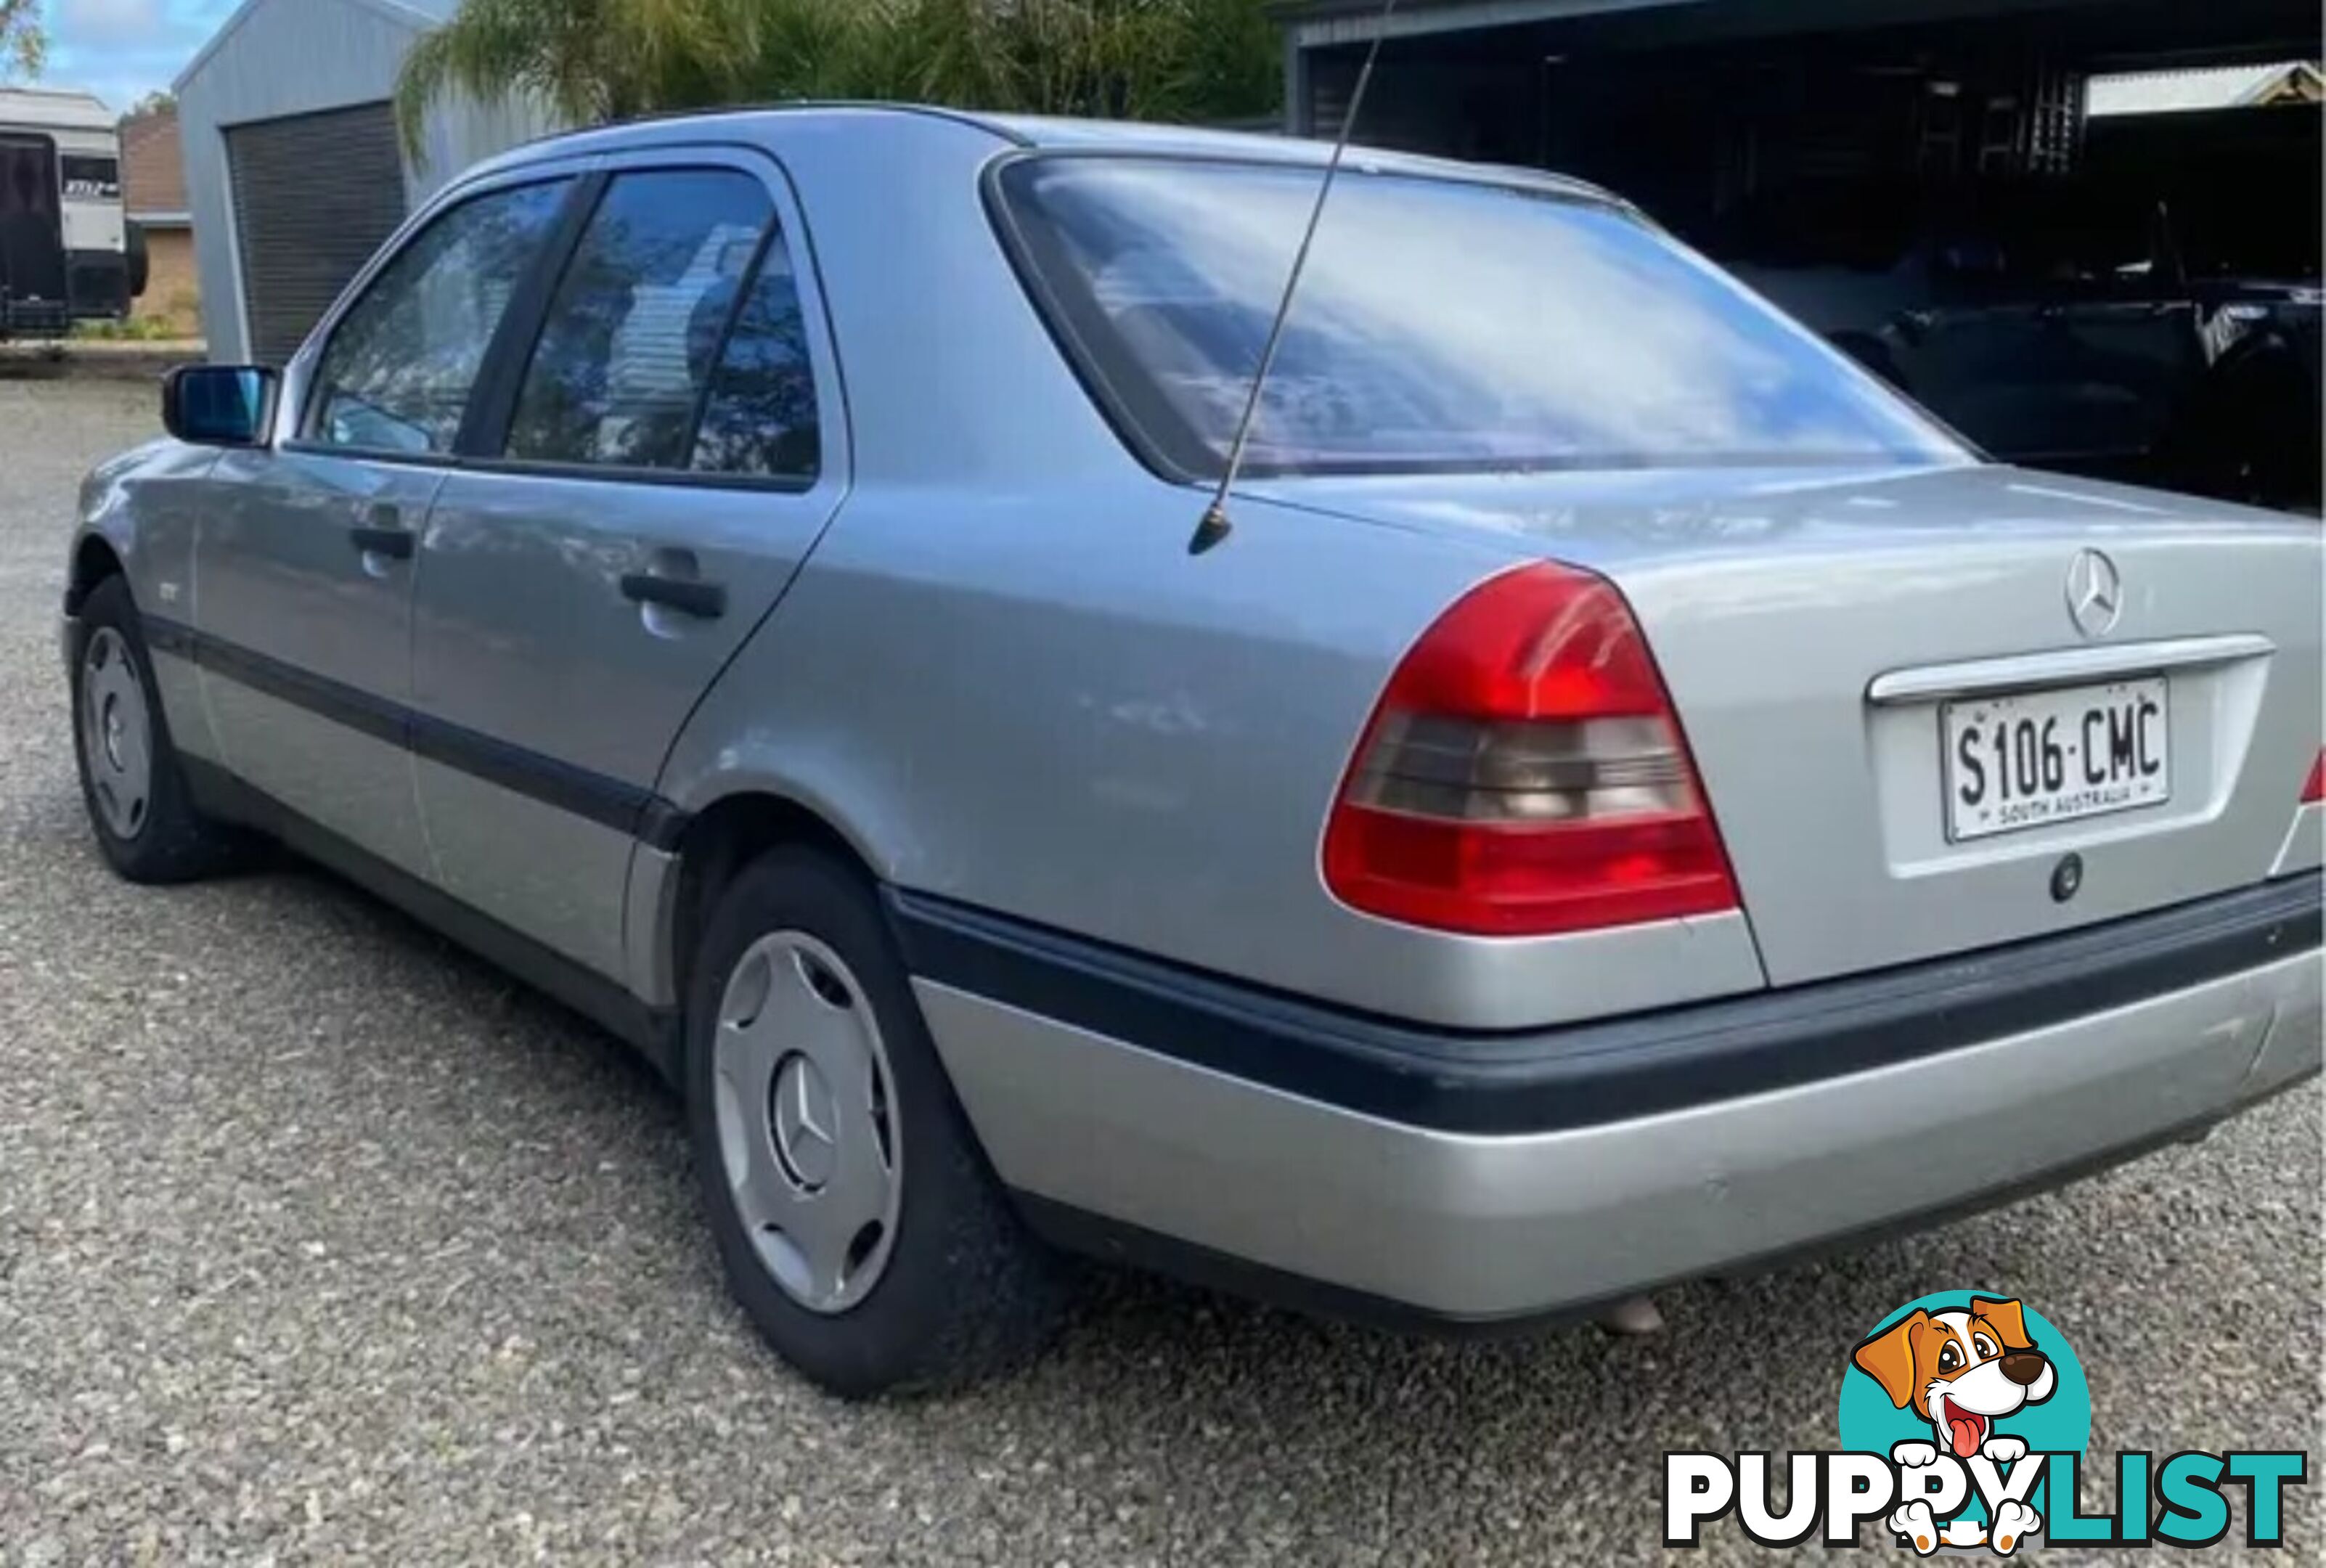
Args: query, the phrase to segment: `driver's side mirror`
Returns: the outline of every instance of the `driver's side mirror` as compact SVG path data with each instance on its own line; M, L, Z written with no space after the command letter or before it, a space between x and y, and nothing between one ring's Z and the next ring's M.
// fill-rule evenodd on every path
M265 367L191 364L170 371L163 385L163 422L169 434L180 441L202 446L244 447L264 444L269 434L279 383L278 373Z

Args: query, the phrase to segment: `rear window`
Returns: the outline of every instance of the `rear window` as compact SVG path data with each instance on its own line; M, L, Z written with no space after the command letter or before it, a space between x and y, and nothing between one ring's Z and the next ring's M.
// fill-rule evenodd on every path
M61 159L60 178L65 197L70 199L118 199L122 194L118 161L111 157L68 154Z
M1255 424L1246 468L1251 474L1933 460L1965 455L1949 436L1741 286L1634 218L1603 203L1503 186L1370 172L1348 164L1332 192ZM1004 167L1000 202L1041 303L1085 377L1131 437L1166 465L1194 475L1220 473L1321 176L1317 169L1114 156L1032 156Z

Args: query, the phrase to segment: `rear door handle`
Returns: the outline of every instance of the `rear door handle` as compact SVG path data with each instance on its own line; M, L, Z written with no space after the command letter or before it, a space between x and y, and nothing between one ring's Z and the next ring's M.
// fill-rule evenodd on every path
M694 580L676 579L640 572L628 572L620 577L620 589L625 598L642 604L656 604L696 618L714 619L722 616L726 607L726 591L722 584Z
M350 537L355 548L366 555L408 561L414 552L414 533L405 528L361 525L351 528Z

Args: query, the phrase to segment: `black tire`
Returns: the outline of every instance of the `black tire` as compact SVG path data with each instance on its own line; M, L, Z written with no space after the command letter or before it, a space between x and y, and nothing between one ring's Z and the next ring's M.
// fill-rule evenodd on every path
M70 665L71 719L75 757L87 814L102 856L114 871L131 882L151 885L183 884L232 868L243 859L249 843L244 834L202 815L195 806L177 757L139 619L125 580L117 575L105 579L87 594L80 609ZM88 750L89 738L84 718L84 688L90 676L87 654L94 641L106 630L114 633L126 649L144 699L148 729L150 781L144 811L126 832L110 822L100 805Z
M1024 1227L987 1164L938 1059L872 892L860 874L823 852L799 845L769 850L739 874L718 898L688 981L684 1085L689 1128L706 1209L733 1294L776 1352L827 1391L846 1398L959 1387L1019 1365L1050 1340L1070 1299L1069 1271ZM788 1294L760 1260L726 1176L715 1099L713 1042L721 999L736 966L759 939L779 932L802 932L832 951L852 972L886 1046L903 1152L898 1224L885 1266L863 1299L836 1313L813 1312Z
M2315 384L2291 349L2269 348L2251 353L2217 375L2207 389L2206 442L2197 458L2206 467L2200 485L2206 492L2253 505L2286 508L2315 508L2321 495L2321 425Z

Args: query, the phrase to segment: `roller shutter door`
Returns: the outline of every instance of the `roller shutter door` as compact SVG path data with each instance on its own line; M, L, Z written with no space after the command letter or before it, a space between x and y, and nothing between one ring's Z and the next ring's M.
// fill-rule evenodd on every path
M348 283L397 227L405 214L404 176L392 108L381 103L230 126L225 131L250 342L247 349L255 362L279 366L287 362Z

